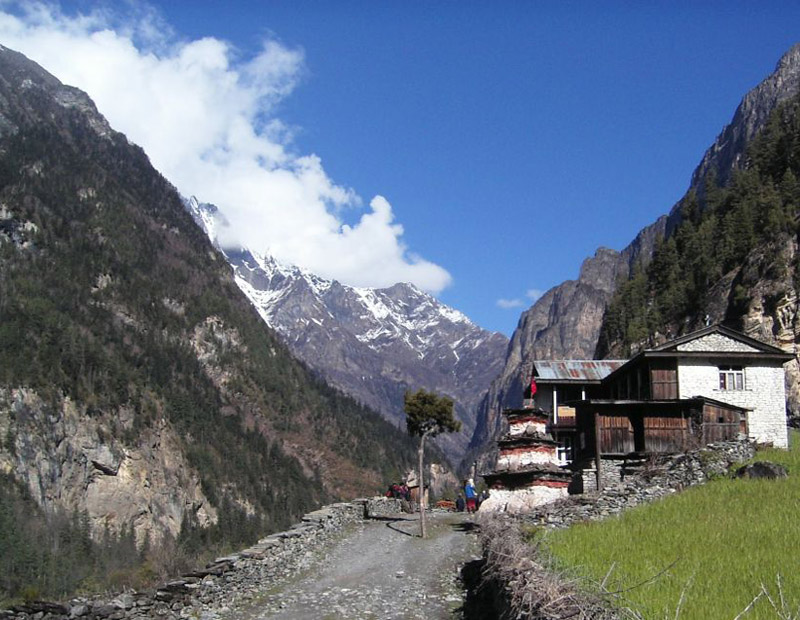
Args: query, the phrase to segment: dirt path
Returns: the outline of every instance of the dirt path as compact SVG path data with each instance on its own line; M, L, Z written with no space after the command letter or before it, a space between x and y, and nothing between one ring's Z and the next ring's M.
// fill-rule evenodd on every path
M419 539L417 517L404 516L365 523L337 543L305 574L276 591L264 593L257 604L239 618L254 620L272 618L286 620L331 619L446 619L459 618L464 599L458 578L461 566L478 554L476 536L470 532L472 523L465 514L432 514L429 539Z

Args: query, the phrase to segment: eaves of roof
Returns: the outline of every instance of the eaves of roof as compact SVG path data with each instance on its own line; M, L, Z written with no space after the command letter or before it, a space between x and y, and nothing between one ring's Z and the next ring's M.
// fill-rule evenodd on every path
M576 406L579 405L590 405L599 407L638 406L661 406L676 405L694 403L705 403L743 411L752 411L752 408L745 407L710 398L705 396L694 396L690 398L678 399L644 400L634 399L589 399L581 401L571 401L567 404Z
M719 324L715 324L684 335L664 343L647 351L651 352L666 351L671 350L680 345L713 333L718 333L737 341L757 349L759 352L780 354L786 353L779 348L761 341Z
M625 360L535 360L534 364L536 383L549 384L568 384L572 383L593 384L598 384L607 376L623 364Z

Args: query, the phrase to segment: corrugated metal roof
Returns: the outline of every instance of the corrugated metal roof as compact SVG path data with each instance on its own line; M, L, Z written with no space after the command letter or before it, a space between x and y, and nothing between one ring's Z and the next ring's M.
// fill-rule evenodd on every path
M538 360L534 362L536 379L541 381L554 380L562 381L566 380L575 381L599 381L624 364L626 360L552 360L542 361Z

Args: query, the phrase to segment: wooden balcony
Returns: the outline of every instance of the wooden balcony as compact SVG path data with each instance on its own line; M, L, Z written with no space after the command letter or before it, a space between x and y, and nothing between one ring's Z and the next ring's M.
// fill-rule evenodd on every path
M576 412L574 407L560 406L559 405L557 419L555 420L551 420L550 427L555 430L562 429L567 430L576 429Z

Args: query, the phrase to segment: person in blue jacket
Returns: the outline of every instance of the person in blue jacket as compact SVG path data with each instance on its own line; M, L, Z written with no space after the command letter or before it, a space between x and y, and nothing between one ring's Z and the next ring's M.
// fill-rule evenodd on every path
M472 513L476 512L477 508L476 504L477 494L475 486L472 478L467 480L465 487L466 507L468 513Z

